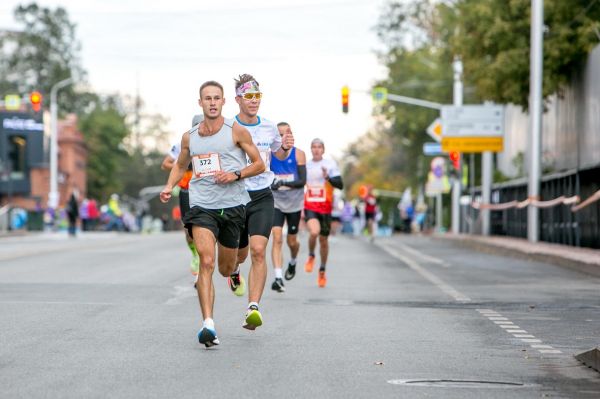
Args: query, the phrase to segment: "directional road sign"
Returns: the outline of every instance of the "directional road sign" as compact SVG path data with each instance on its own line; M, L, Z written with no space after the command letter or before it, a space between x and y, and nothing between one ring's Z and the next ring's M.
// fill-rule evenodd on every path
M503 137L504 133L504 112L502 106L492 105L466 105L464 106L443 106L441 112L441 116L443 128L443 137Z
M441 114L442 124L442 151L455 151L469 153L489 151L496 152L503 151L504 122L504 110L503 106L493 105L476 105L454 106L442 106Z
M435 141L440 142L441 142L442 136L442 122L440 118L436 118L428 127L426 131Z
M423 144L423 154L427 156L436 156L443 155L442 147L440 143L435 142L428 142Z

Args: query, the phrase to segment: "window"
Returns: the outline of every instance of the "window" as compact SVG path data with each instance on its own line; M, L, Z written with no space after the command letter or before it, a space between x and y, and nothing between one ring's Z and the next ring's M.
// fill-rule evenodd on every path
M26 157L27 142L25 138L21 136L9 136L8 155L8 164L10 172L10 178L13 180L23 180L26 176L26 168L27 164Z

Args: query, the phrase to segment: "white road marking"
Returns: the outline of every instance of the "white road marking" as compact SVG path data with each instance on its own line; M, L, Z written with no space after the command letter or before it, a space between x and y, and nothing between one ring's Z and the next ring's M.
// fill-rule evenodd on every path
M500 325L501 328L509 329L512 328L518 329L521 327L514 325Z
M530 346L535 349L553 349L552 345L534 344Z
M554 349L543 349L539 350L540 353L549 354L561 354L562 352L562 351Z
M395 248L378 242L375 243L377 245L389 254L404 263L423 277L429 281L445 293L454 299L459 302L470 302L471 298L461 293L435 275L424 268L415 261L399 253Z
M509 319L505 317L489 317L488 316L489 320L495 321L493 320L500 321L506 321Z
M525 330L519 329L515 329L517 330L505 330L506 332L511 333L527 333L527 331Z
M397 244L402 250L411 254L414 256L418 257L427 262L436 264L446 268L450 266L447 262L443 260L423 253L411 247L407 246L403 244Z
M510 321L493 321L495 324L500 325L514 325L514 323Z
M184 298L192 297L195 296L197 291L191 286L175 286L174 288L175 292L173 296L164 303L167 305L176 305L181 303Z
M531 343L540 343L543 341L539 339L530 339L524 338L526 339L521 339L522 342Z
M535 338L535 336L530 334L513 334L514 337L519 338Z

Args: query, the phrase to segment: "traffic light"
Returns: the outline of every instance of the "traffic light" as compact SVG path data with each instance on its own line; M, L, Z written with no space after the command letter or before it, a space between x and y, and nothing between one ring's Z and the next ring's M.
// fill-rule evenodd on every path
M41 93L37 91L33 91L30 95L30 101L33 111L38 112L41 110L42 102L43 97Z
M348 113L349 105L349 87L347 86L343 86L342 89L342 109L343 113Z
M454 169L458 171L460 168L460 163L461 157L459 152L457 151L452 151L450 152L449 153L449 158L453 165Z

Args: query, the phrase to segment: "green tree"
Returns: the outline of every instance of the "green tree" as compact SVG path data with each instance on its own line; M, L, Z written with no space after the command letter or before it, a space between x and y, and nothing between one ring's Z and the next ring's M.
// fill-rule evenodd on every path
M69 19L67 11L61 7L54 9L39 6L35 3L18 6L14 11L14 17L17 23L23 27L21 31L6 33L0 37L0 92L25 94L34 90L38 90L49 100L50 91L53 84L66 78L73 77L80 81L84 80L85 72L81 66L79 57L80 45L76 38L75 25ZM75 106L81 103L75 100L76 95L72 86L68 86L60 91L58 100L61 111L72 112L77 110Z
M88 150L88 192L91 197L105 199L113 192L121 193L124 187L123 170L123 159L127 157L127 153L124 149L123 142L130 132L125 120L125 115L119 108L117 99L111 97L107 99L96 102L91 111L80 119L79 127L85 139Z
M515 103L527 109L529 93L529 72L531 0L466 0L444 1L417 0L408 4L397 1L390 1L377 28L379 37L390 45L388 55L392 55L399 49L419 49L427 47L461 57L464 64L464 81L476 90L476 95L483 100L490 100L499 103ZM600 41L600 2L596 0L544 0L544 69L543 94L545 98L556 93L560 95L563 89L580 70L589 53Z

